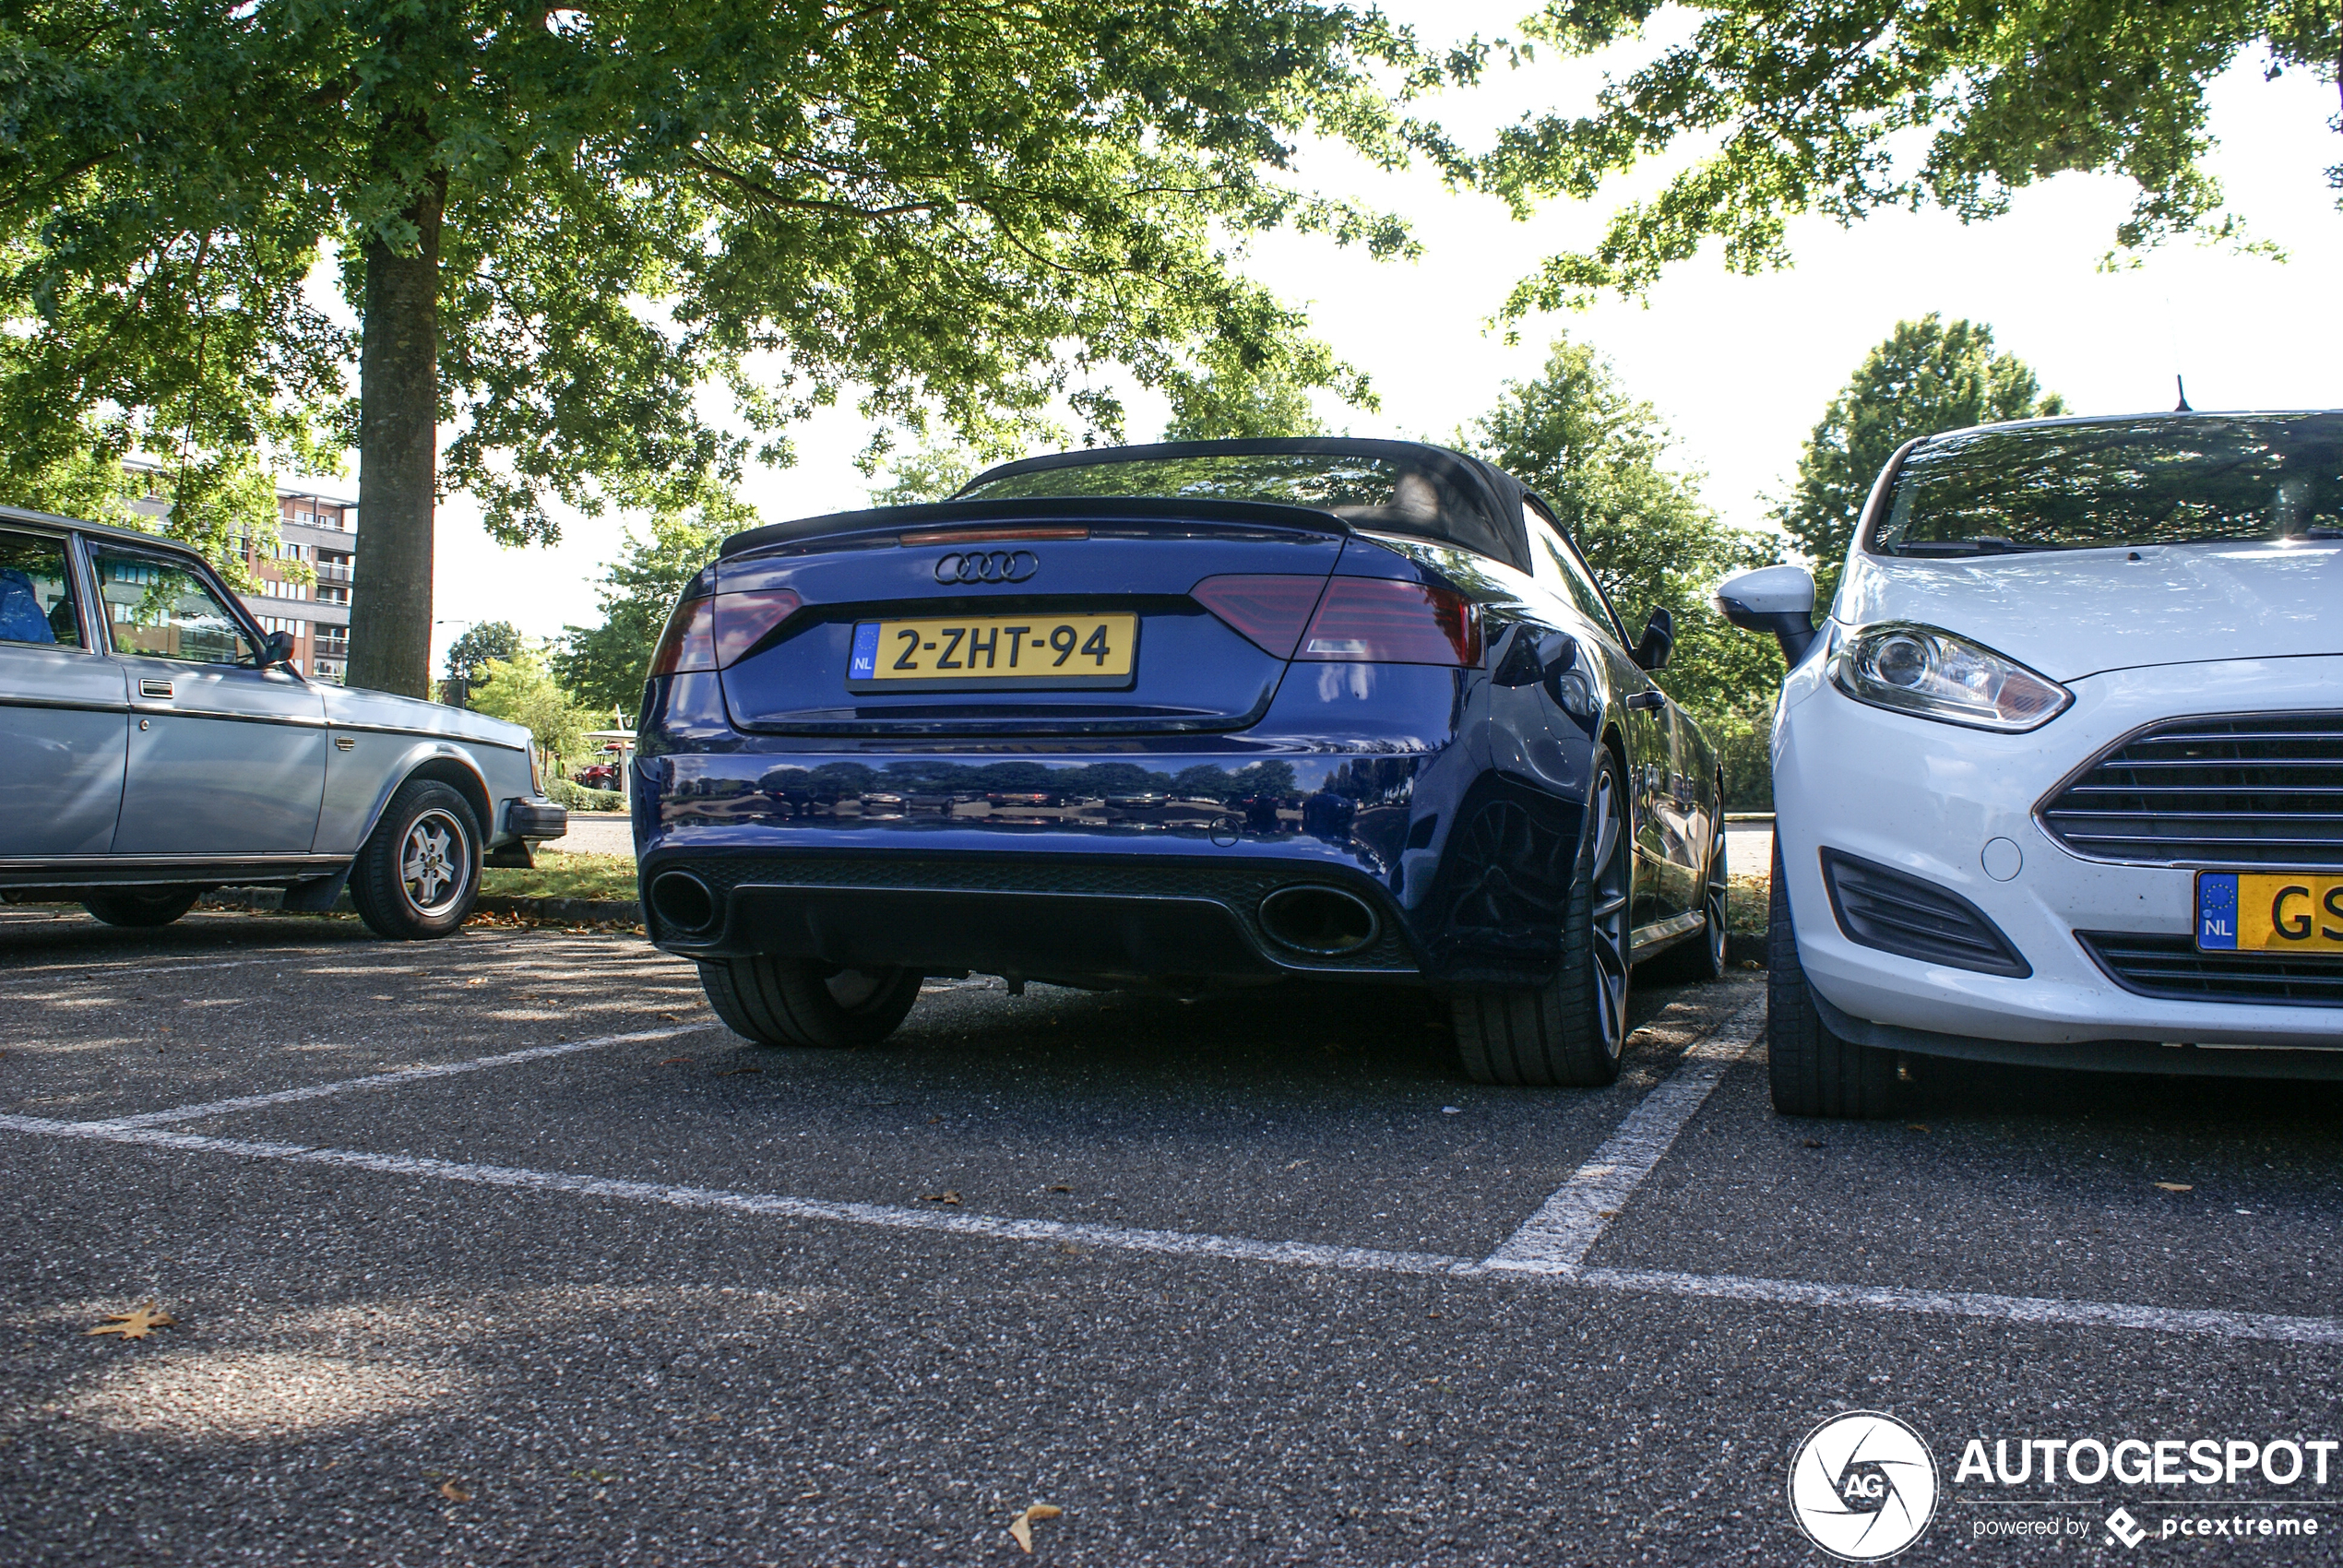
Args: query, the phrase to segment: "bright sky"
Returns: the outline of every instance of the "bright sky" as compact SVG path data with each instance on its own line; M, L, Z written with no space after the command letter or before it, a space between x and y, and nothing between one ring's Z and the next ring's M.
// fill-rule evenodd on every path
M1354 434L1445 436L1493 403L1504 382L1535 375L1552 335L1564 330L1607 352L1634 393L1654 403L1680 438L1681 463L1706 472L1705 495L1730 522L1761 526L1771 497L1787 491L1805 435L1866 352L1900 321L1931 312L1983 322L2081 414L2169 409L2178 369L2197 409L2343 406L2343 290L2335 286L2343 224L2323 171L2343 158L2335 88L2298 73L2266 83L2254 59L2216 84L2212 126L2222 144L2211 165L2255 236L2284 247L2289 262L2190 245L2170 249L2119 273L2098 269L2131 199L2121 179L2069 174L2021 193L2007 218L1968 229L1944 214L1885 214L1847 231L1823 219L1792 225L1793 270L1750 279L1728 276L1713 251L1668 273L1645 304L1615 303L1523 323L1517 346L1485 327L1511 286L1548 253L1589 244L1620 195L1650 187L1643 177L1583 206L1556 205L1518 224L1495 201L1453 194L1429 173L1380 174L1338 150L1312 149L1301 172L1317 188L1406 214L1424 246L1418 261L1379 263L1314 238L1283 235L1255 244L1248 270L1310 314L1317 334L1370 375L1383 403L1376 412L1326 406L1329 424ZM486 539L468 501L454 496L439 514L435 664L465 623L503 618L539 636L597 619L593 584L616 551L625 518L575 519L558 546L508 552ZM841 409L797 431L798 465L754 476L747 493L769 519L865 505L868 483L850 463L868 432ZM1469 143L1528 111L1588 105L1600 72L1585 62L1493 73L1479 90L1441 100L1433 113ZM1394 0L1386 8L1428 42L1512 33L1527 0L1481 4ZM1154 439L1165 417L1160 401L1132 400L1131 439Z

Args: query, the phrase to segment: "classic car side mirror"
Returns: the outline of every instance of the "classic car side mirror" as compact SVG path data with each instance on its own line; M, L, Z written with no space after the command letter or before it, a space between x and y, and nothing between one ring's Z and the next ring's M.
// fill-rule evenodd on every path
M1720 583L1712 595L1712 603L1730 624L1743 629L1770 633L1778 638L1788 664L1794 669L1802 660L1817 636L1812 620L1815 593L1814 578L1803 567L1783 564L1742 572Z
M291 634L281 630L269 632L265 639L256 661L257 667L264 670L291 664L296 642Z
M1652 611L1641 638L1633 651L1633 659L1638 667L1647 671L1665 670L1676 640L1672 612L1663 607Z

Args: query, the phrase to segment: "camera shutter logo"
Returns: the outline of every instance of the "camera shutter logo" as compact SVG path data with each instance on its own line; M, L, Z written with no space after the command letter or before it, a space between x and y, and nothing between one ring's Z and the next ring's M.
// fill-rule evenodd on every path
M934 576L940 584L1017 583L1029 579L1038 569L1039 558L1029 551L974 552L948 554L937 561Z
M1854 1410L1826 1420L1807 1435L1793 1457L1788 1490L1792 1517L1814 1544L1831 1555L1849 1562L1873 1562L1894 1556L1917 1540L1931 1521L1938 1500L1939 1478L1933 1456L1916 1431L1892 1415Z

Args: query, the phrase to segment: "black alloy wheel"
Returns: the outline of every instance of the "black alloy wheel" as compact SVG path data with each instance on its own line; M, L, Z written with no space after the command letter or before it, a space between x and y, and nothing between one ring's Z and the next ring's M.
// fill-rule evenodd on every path
M1556 976L1543 987L1463 987L1452 995L1452 1018L1464 1068L1476 1083L1525 1087L1598 1087L1616 1081L1627 1030L1633 865L1623 770L1614 754L1603 749L1592 781L1564 924L1564 950Z
M203 892L203 888L163 888L135 891L113 891L89 894L81 900L84 909L98 921L113 926L128 928L154 928L171 924L190 910Z
M1777 1111L1789 1117L1871 1118L1890 1114L1897 1097L1897 1066L1894 1052L1841 1039L1822 1021L1802 972L1792 920L1778 836L1772 862L1768 925L1768 1068L1771 1100Z
M898 968L850 969L810 959L755 956L699 961L698 969L710 1007L732 1032L759 1044L775 1047L845 1049L876 1044L894 1033L917 1000L922 976L914 970Z

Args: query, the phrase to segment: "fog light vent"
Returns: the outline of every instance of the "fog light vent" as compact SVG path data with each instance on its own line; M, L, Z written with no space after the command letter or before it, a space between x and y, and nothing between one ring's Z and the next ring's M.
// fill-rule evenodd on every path
M1849 939L1860 944L1921 961L2012 978L2030 978L2032 968L1992 921L1965 898L1924 880L1829 849L1821 850L1824 877L1839 928Z

